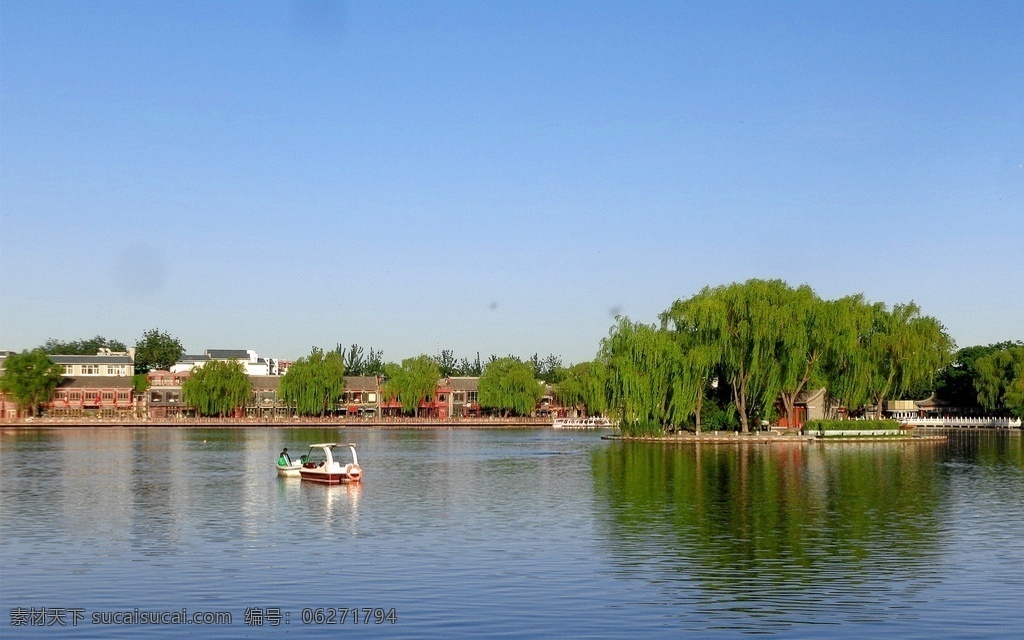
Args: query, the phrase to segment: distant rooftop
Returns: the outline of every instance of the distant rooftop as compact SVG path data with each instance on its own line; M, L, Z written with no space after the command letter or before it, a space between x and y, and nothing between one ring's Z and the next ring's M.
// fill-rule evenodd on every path
M48 356L52 363L63 365L80 364L133 364L134 360L129 355L125 354L116 355L110 354L102 355L52 355Z
M204 352L210 359L223 360L236 360L240 359L249 361L251 353L249 350L229 349L208 349Z

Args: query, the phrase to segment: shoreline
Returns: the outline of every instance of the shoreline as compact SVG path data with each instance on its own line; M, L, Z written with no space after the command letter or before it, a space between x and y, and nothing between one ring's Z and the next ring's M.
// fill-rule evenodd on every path
M208 428L238 429L245 428L278 428L395 429L430 429L481 428L506 429L521 428L553 428L551 419L502 419L498 418L445 420L412 418L387 420L289 420L269 421L217 419L159 421L149 420L72 420L42 419L0 422L0 429L57 429L122 427L127 428L181 428L185 429Z
M940 434L902 436L836 436L824 438L816 435L736 434L692 434L665 436L632 436L612 435L602 436L602 440L626 442L653 442L671 444L797 444L833 442L845 443L898 442L943 442L948 440L948 436Z

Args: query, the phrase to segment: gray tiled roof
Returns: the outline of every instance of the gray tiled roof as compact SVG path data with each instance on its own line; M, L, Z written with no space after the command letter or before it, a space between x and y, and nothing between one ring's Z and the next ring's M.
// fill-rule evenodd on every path
M344 376L344 387L346 391L379 391L379 386L377 376Z
M450 388L454 391L458 390L471 391L479 390L479 377L450 377L448 380L450 384Z
M283 376L274 376L270 375L264 376L248 376L254 390L278 390Z
M229 349L207 349L205 353L209 358L216 359L238 359L249 360L249 354L247 350Z
M83 376L79 377L64 377L58 388L63 389L83 388L94 389L117 388L133 388L133 379L129 376Z
M50 355L49 358L53 363L62 365L81 364L134 364L132 358L126 355L122 356L106 355Z

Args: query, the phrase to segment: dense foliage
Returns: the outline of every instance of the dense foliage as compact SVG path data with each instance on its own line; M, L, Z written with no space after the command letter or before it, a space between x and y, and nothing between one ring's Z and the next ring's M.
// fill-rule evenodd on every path
M1011 346L978 358L976 364L977 374L976 383L979 393L978 398L983 407L989 410L1010 412L1017 417L1024 418L1024 346Z
M858 420L854 421L846 420L810 420L805 424L805 428L809 431L833 431L854 430L863 431L892 430L899 429L900 425L898 421L882 419L883 420Z
M124 343L97 335L93 338L71 341L63 341L52 338L48 339L40 348L44 352L51 355L96 355L103 348L116 352L126 352L127 348Z
M320 348L313 348L309 356L298 360L291 365L281 381L279 392L283 401L293 405L297 414L303 416L323 416L334 410L344 389L345 364L341 353L336 350L325 354Z
M200 367L193 368L189 377L182 385L182 394L184 402L203 416L228 416L244 406L251 397L252 387L242 363L235 361L230 362L213 360Z
M481 407L499 411L504 415L529 416L535 409L543 394L543 386L534 376L534 370L532 366L513 358L500 358L488 364L479 380L479 402Z
M605 364L599 360L585 362L570 366L565 370L561 380L555 387L555 391L563 406L572 409L579 415L602 415L607 409L607 403L605 389L607 374Z
M438 381L440 377L440 369L436 361L427 355L421 355L416 357L403 360L399 366L391 362L385 366L386 379L381 393L387 398L400 400L404 413L419 414L419 405L421 401L432 398L436 392Z
M43 350L36 349L8 356L4 361L4 373L0 378L0 392L8 394L25 410L32 416L39 415L39 409L49 401L62 379L62 367L52 362Z
M344 361L344 368L346 375L355 376L383 376L385 372L385 364L383 360L383 352L370 348L367 354L362 347L354 343L347 349L338 344L335 349Z
M939 321L922 315L913 302L888 308L882 303L869 304L859 295L832 301L822 300L807 286L792 288L781 280L753 280L716 287L707 287L689 299L676 301L660 318L660 327L637 324L621 317L603 342L599 358L607 367L606 396L609 408L627 431L645 433L689 425L700 431L704 416L712 416L716 424L728 423L733 410L744 433L755 424L774 420L779 398L783 413L793 419L797 397L812 384L826 386L846 407L858 407L871 402L880 417L884 403L928 382L949 362L953 344ZM717 407L704 407L707 400L717 401ZM722 401L721 393L728 391L728 400Z
M135 373L145 374L152 370L169 370L172 365L179 360L184 353L184 348L179 339L156 328L145 332L135 344Z

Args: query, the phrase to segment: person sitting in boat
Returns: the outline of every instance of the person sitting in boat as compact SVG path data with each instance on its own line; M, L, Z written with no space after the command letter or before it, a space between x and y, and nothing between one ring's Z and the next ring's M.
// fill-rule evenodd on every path
M284 448L279 457L278 464L282 466L291 466L292 462L287 448Z

